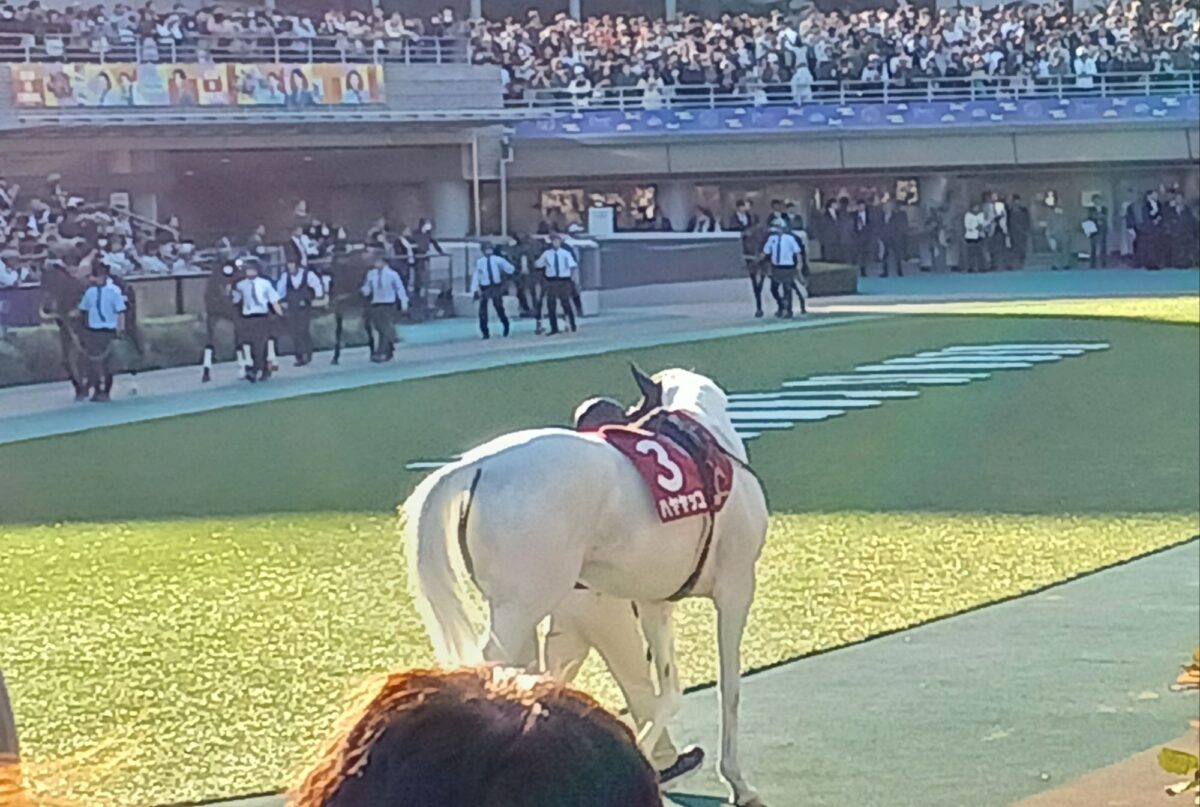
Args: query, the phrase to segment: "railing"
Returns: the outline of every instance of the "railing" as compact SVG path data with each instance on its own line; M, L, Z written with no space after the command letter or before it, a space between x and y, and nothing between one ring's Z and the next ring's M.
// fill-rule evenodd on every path
M250 35L202 35L189 39L133 39L126 41L93 36L0 34L0 63L156 63L173 64L242 62L255 63L368 63L433 64L466 63L470 61L470 45L466 37L444 37L408 36L396 38L358 38L280 34L269 32Z
M735 87L681 84L665 87L657 93L629 87L620 88L608 87L573 93L567 88L526 90L522 96L505 99L507 108L556 112L591 110L624 110L685 109L820 103L827 104L955 102L1092 97L1142 96L1167 94L1200 95L1200 72L1155 72L1151 73L1111 73L1094 76L1058 76L1046 78L1004 77L917 79L907 82L822 81L796 86L788 84L745 84Z

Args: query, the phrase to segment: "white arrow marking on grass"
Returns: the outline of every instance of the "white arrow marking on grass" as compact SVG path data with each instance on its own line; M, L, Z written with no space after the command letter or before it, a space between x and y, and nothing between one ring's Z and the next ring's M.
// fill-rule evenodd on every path
M1099 342L1095 343L1010 343L948 346L942 350L950 352L988 351L992 350L1005 351L1026 351L1030 352L1087 351L1102 350L1110 347L1109 343Z
M860 399L794 399L790 400L773 400L739 401L731 402L730 411L741 411L759 408L764 409L787 408L828 408L832 407L867 408L880 405L882 400Z
M855 374L823 375L784 382L780 391L730 393L729 414L737 434L745 441L757 440L763 433L789 430L802 422L818 422L846 414L847 410L875 408L890 399L914 398L922 394L916 390L895 388L906 386L962 385L991 378L991 373L982 370L1029 369L1037 365L1110 348L1108 343L1006 343L987 345L956 345L860 366ZM405 465L408 470L437 469L455 460L421 460Z
M816 376L808 379L784 382L786 387L809 387L851 385L865 385L887 383L901 384L932 385L966 384L973 380L985 379L991 376L987 373L926 374L917 375L901 374L886 375L882 374L866 374L855 376Z
M786 421L775 421L757 422L738 422L734 429L740 434L740 430L744 429L761 431L766 430L785 430L793 427L796 424Z
M887 359L880 363L893 366L897 369L902 370L912 366L930 366L937 367L957 364L1007 362L1015 362L1030 365L1060 361L1062 357L1033 357L1016 354L954 354L923 357L902 357Z
M793 400L809 398L822 398L830 396L837 396L848 399L866 399L911 398L918 397L920 392L912 390L898 390L894 389L886 390L851 390L824 389L820 390L794 390L778 392L760 393L736 393L728 395L728 399L732 402L763 400Z
M845 414L845 410L839 409L818 409L814 410L782 410L735 412L729 414L736 427L738 422L774 421L818 421Z
M1011 369L1028 369L1034 366L1030 363L995 360L988 362L961 362L940 364L936 363L929 363L901 366L885 364L873 364L856 367L856 372L877 373L881 372L893 373L899 370L904 371L961 371Z

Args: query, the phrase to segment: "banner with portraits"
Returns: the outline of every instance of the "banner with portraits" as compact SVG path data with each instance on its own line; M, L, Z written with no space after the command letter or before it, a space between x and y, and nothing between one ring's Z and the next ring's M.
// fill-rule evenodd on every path
M383 67L369 64L148 64L43 63L10 65L15 102L18 107L53 108L262 106L296 108L319 106L360 106L385 103Z

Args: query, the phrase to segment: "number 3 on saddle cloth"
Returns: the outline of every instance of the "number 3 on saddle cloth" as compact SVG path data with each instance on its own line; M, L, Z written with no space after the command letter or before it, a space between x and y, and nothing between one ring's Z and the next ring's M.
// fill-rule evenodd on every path
M654 499L661 521L667 523L690 516L708 513L714 515L721 510L732 489L733 467L731 459L708 430L686 413L659 409L654 411L634 425L603 425L593 433L626 456L638 470Z

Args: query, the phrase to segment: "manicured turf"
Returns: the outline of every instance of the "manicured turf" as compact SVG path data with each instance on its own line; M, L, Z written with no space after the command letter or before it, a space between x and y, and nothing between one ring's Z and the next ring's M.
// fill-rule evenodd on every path
M428 647L408 601L403 561L389 511L420 475L400 471L408 460L449 455L507 429L563 420L581 398L604 391L629 398L626 363L696 366L731 389L775 389L781 381L960 342L1106 340L1110 350L957 388L925 389L922 397L765 437L752 445L753 464L765 479L775 515L746 646L747 666L760 666L1005 597L1185 539L1197 531L1200 347L1195 326L1129 321L925 316L741 338L474 373L268 404L0 447L0 500L8 527L0 527L2 657L32 759L53 759L99 745L118 762L108 782L86 783L131 803L206 798L278 787L329 724L345 692L367 674L427 660ZM683 608L680 643L688 683L711 680L713 644L708 607L692 603ZM613 699L607 678L590 669L585 684ZM97 493L84 482L102 472L112 481ZM61 519L101 519L109 523L54 523Z

